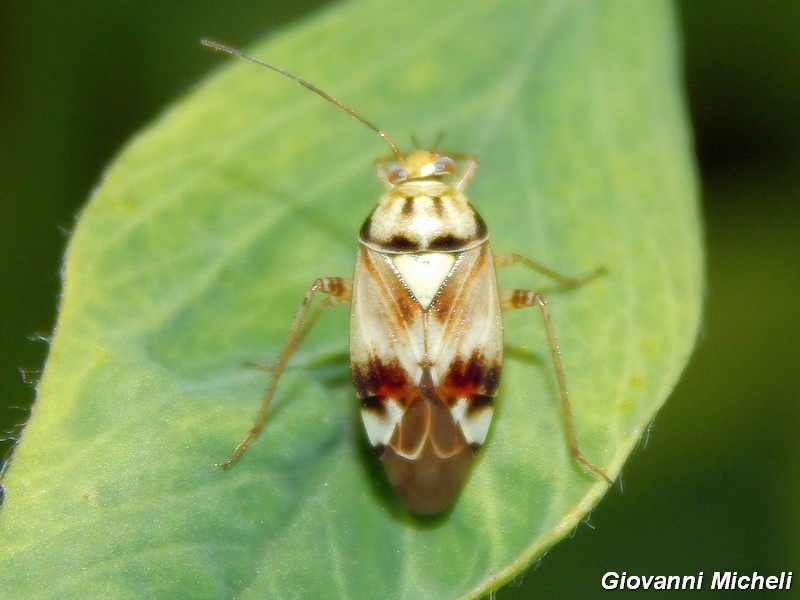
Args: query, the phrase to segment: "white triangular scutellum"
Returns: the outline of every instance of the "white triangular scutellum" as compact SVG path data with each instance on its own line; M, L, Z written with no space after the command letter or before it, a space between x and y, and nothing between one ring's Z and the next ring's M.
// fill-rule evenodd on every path
M412 293L423 309L427 309L443 283L451 271L455 260L455 253L412 253L410 254L398 254L392 258L392 263Z

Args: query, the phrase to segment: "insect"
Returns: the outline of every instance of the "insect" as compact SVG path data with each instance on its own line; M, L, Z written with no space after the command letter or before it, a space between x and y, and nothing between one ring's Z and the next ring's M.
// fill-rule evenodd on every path
M360 229L354 276L318 278L307 290L280 355L271 367L271 377L254 424L222 466L227 468L242 454L262 429L283 368L323 307L350 301L350 358L352 377L367 438L384 464L385 474L399 498L411 511L421 514L436 514L451 505L461 489L475 455L486 439L492 418L494 398L498 390L503 358L502 311L534 306L540 312L555 373L571 457L578 463L611 483L611 478L581 454L572 420L566 382L545 298L533 290L498 290L495 268L521 263L565 286L576 287L602 273L601 268L580 279L568 278L518 254L491 254L486 225L463 193L476 171L478 161L473 155L420 149L403 154L385 132L316 86L280 68L213 41L203 40L202 45L268 68L302 85L374 131L390 149L390 155L375 161L376 174L387 190ZM324 300L309 314L314 297L325 293Z

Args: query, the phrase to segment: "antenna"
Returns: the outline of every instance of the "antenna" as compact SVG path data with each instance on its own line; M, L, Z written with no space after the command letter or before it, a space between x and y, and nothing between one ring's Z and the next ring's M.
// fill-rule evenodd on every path
M375 132L389 148L398 161L402 161L403 155L388 135L381 129L332 96L308 81L297 76L277 66L243 53L237 49L209 39L201 39L200 44L216 51L240 58L271 70L294 81L322 98Z

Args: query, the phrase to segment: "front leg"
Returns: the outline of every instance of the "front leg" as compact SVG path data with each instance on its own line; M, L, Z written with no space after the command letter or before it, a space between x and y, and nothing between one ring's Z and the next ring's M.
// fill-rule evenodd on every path
M536 261L519 254L511 253L499 254L494 256L495 268L501 268L511 266L515 264L521 264L549 278L566 287L571 288L577 287L589 282L597 277L609 273L605 267L601 267L581 277L576 278L570 277L549 268Z

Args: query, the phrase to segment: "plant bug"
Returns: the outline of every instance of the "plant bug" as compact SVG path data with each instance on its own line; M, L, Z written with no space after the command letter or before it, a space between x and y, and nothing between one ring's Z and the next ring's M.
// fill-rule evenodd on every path
M275 71L308 89L374 131L390 149L391 155L375 160L375 171L387 190L360 229L354 277L317 278L307 290L280 355L271 367L271 377L253 426L221 467L228 468L261 432L282 371L314 319L325 306L351 302L350 357L352 377L367 438L382 461L389 482L403 503L413 512L429 515L449 507L460 491L474 456L487 436L501 374L503 347L501 311L535 306L540 312L554 369L570 453L576 462L611 483L605 472L586 459L580 451L572 419L567 386L554 332L544 298L534 290L499 290L494 269L520 263L568 287L576 287L602 273L601 268L580 279L566 277L518 254L493 255L489 248L487 226L463 193L477 169L477 159L470 154L419 149L403 154L384 131L324 91L289 72L217 42L202 40L202 45ZM316 294L327 294L314 313L307 315Z

